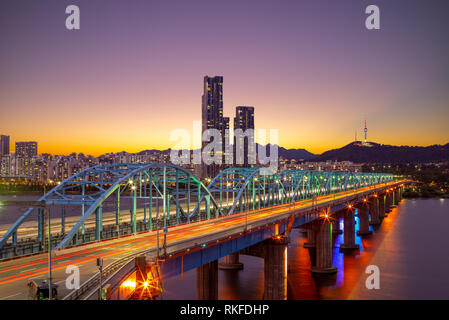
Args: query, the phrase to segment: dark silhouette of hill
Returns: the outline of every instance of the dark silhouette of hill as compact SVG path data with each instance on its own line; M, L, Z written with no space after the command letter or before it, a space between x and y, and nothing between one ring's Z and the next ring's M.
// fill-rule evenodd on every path
M418 146L399 146L385 145L372 142L365 144L360 141L350 143L342 148L330 150L318 155L311 153L305 149L287 149L282 147L278 147L278 156L287 159L291 159L311 161L324 161L328 160L345 161L351 161L357 163L417 163L430 162L449 161L449 143L444 145L433 145L424 147ZM145 150L139 153L148 153L158 152L166 154L170 154L170 149L164 150ZM270 143L266 147L267 156L270 156ZM263 147L257 143L257 148Z
M287 159L305 160L309 160L314 158L318 155L311 153L305 149L287 149L282 147L278 147L278 156ZM270 149L271 145L267 143L266 148L266 152L268 157L270 154ZM263 145L257 144L257 148L263 147Z
M424 147L416 146L395 146L378 144L370 141L367 146L359 141L357 142L353 142L341 148L327 151L313 159L313 161L323 161L330 160L345 161L350 161L358 163L419 163L426 162L449 161L449 143L445 145L433 145Z
M305 160L309 160L317 156L316 154L311 153L304 149L287 149L282 147L278 147L278 156L281 157L289 159ZM155 150L148 150L142 151L139 153L149 152L153 152L170 153L170 149L165 150L161 151ZM270 144L266 144L266 153L268 157L270 154ZM263 145L257 144L257 148L263 147Z

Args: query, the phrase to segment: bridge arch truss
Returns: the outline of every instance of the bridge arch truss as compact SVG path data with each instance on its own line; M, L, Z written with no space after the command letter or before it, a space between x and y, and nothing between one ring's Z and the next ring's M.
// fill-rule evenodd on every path
M52 212L60 211L57 217L61 219L61 231L54 239L54 247L58 249L83 243L118 237L123 235L160 229L165 233L170 226L278 205L369 186L377 185L394 180L391 174L332 171L284 170L277 174L267 175L263 168L227 168L212 179L207 187L188 170L172 164L152 163L148 164L103 164L83 170L67 179L40 198ZM44 208L29 208L10 228L0 240L0 250L11 239L12 248L17 245L17 234L19 229L27 219L37 221L37 242L41 243L40 251L45 249L45 212ZM65 214L71 210L77 214ZM66 224L66 216L71 222Z
M174 224L189 223L191 218L204 219L221 214L217 204L204 184L187 170L181 167L170 164L150 163L152 164L103 164L83 170L67 179L40 198L38 201L45 201L46 207L62 211L56 216L61 217L61 230L58 241L55 245L57 250L72 245L115 237L125 234L151 230L158 228L165 229ZM0 240L0 249L11 237L13 246L17 244L17 232L19 228L27 218L37 219L38 231L38 242L43 242L45 238L45 217L43 208L29 208L10 228ZM74 207L81 214L68 232L66 232L66 211ZM105 210L109 210L108 215L109 225L104 229L103 218ZM86 225L89 222L94 225L94 232L86 233ZM126 228L122 228L124 220Z

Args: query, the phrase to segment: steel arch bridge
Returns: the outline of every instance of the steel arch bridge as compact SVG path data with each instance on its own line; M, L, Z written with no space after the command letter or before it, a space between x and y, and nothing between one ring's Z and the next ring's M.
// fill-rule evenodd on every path
M229 215L241 211L258 209L269 206L284 203L285 199L285 191L284 186L280 178L275 174L269 175L265 175L262 168L228 168L219 173L209 184L208 188L215 197L222 212Z
M389 174L370 173L360 172L332 171L320 171L298 170L283 170L280 174L286 193L286 202L293 202L311 198L314 196L321 196L349 190L388 182L393 180L393 176Z
M126 234L162 229L166 233L169 226L203 220L250 210L255 210L275 205L294 202L353 189L380 184L394 180L391 174L332 171L283 170L278 174L266 175L262 168L229 168L222 171L206 186L186 169L172 164L151 163L149 164L105 164L86 169L65 180L38 200L45 201L46 206L56 206L60 210L61 232L54 245L57 250L68 246L117 237ZM43 208L30 208L13 224L0 240L0 250L6 243L10 237L13 248L17 245L17 235L19 228L27 218L32 218L35 210L38 227L37 241L43 244L39 250L44 250L45 235L44 228L45 213ZM65 233L66 221L66 212L67 207L74 207L79 214L69 232ZM104 227L103 220L104 213L109 214L110 223ZM87 229L88 221L93 228Z
M284 170L278 174L268 175L264 174L263 168L229 168L224 170L211 181L208 188L215 197L222 213L231 214L247 210L253 210L278 204L290 203L311 198L388 182L393 180L393 176L389 174L337 171Z
M62 182L37 201L45 201L47 206L57 205L60 210L62 239L56 246L57 250L70 244L74 245L95 240L95 241L120 235L121 208L126 207L129 211L129 226L132 233L159 228L166 228L171 225L188 222L192 217L209 218L213 214L218 216L220 212L214 199L203 183L184 168L170 164L150 163L152 164L108 164L100 165L83 170ZM13 246L17 245L17 233L19 226L37 209L38 235L38 241L42 242L45 237L44 230L44 212L42 208L30 208L16 221L0 240L0 249L11 236ZM68 206L77 206L81 216L69 232L65 234L65 212ZM103 233L103 209L112 207L115 214L115 230L110 230L108 235ZM85 239L85 224L91 215L95 215L95 236ZM138 208L143 212L143 219L139 225L137 218ZM172 204L175 209L171 209Z

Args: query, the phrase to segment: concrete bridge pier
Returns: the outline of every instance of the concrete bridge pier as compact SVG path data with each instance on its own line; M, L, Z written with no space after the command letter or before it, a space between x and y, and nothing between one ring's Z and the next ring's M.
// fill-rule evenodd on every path
M357 230L357 235L368 235L372 233L372 232L369 228L369 207L367 202L364 202L363 204L359 206L358 211L360 228L358 232Z
M387 213L391 212L392 202L392 193L391 191L387 191L385 198L385 213Z
M280 234L271 238L241 250L239 253L258 257L264 259L264 291L263 298L267 300L285 300L287 297L287 247L289 240L287 236ZM307 228L311 228L310 224Z
M397 200L396 191L394 188L391 192L391 199L390 201L391 205L390 203L391 208L395 208L397 205Z
M264 300L287 300L287 252L288 238L284 235L278 235L273 238L268 240L265 245L264 264Z
M389 204L388 208L389 208L388 212L391 212L394 207L395 207L394 204L394 191L390 191L389 196Z
M355 229L354 210L353 208L349 208L344 211L346 211L344 215L344 243L340 245L340 249L359 249L359 245L355 243Z
M397 206L400 202L400 190L398 187L394 192L395 205Z
M317 230L316 235L316 260L315 264L311 268L312 273L337 273L337 268L332 265L332 243L331 222L328 218L317 221L315 226Z
M196 286L197 300L218 300L218 259L209 263L203 265L197 268L197 277Z
M313 226L309 226L307 229L307 242L303 244L304 248L314 248L316 244L315 243L316 235L316 231L311 227Z
M224 257L224 262L220 263L219 264L219 269L226 270L239 270L243 269L244 264L240 262L239 259L239 254L237 251L236 253L232 253Z
M333 235L342 234L343 232L340 228L340 221L339 223L340 215L338 214L334 214L336 215L331 216L332 229L332 233Z
M384 219L386 217L385 210L385 196L386 195L382 194L378 196L378 203L379 217L380 219Z
M378 198L376 197L371 197L373 198L369 199L369 205L370 221L370 225L379 225L381 222L379 217L378 202Z

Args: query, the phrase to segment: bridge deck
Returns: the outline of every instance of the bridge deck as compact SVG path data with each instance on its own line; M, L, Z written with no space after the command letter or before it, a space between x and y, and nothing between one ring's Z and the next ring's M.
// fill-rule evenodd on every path
M234 214L230 216L190 223L169 228L167 235L167 253L178 253L205 243L209 243L240 234L245 231L245 225L249 231L280 220L288 219L294 213L296 217L303 215L312 210L345 203L349 201L360 200L362 196L378 191L389 186L398 184L404 181L396 181L373 187L367 187L320 197L315 201L309 200L299 201L295 203L279 205L262 209ZM103 257L105 266L131 253L146 250L150 256L156 256L157 232L153 231L139 234L66 249L56 252L52 259L52 266L53 282L59 285L59 298L64 297L69 291L65 286L66 275L65 270L68 265L76 265L80 268L81 284L97 272L96 257ZM48 273L48 256L44 253L31 256L18 258L2 262L0 268L0 299L27 299L27 283L29 279L46 278ZM159 231L159 243L162 247L163 233Z

